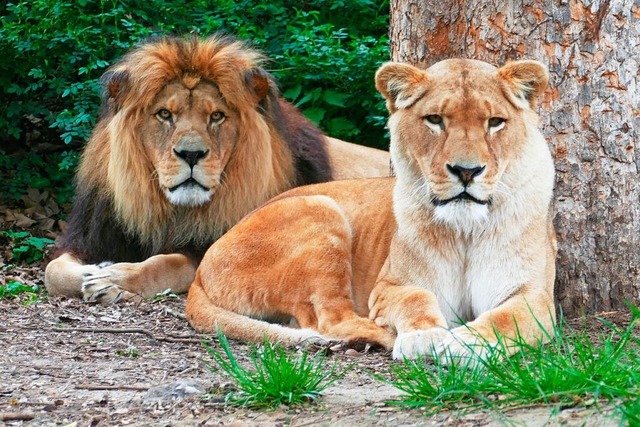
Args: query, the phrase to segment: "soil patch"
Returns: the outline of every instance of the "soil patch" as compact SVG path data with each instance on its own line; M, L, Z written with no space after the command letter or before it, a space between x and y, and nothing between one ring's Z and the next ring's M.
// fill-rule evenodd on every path
M339 369L354 365L348 373L326 390L319 405L263 411L232 407L225 404L224 397L232 385L225 376L208 368L209 357L201 343L211 337L195 334L183 316L185 297L158 300L130 302L112 306L91 305L74 299L55 298L29 305L19 298L14 300L0 299L0 424L34 426L102 426L125 425L200 426L219 425L290 426L323 425L331 426L424 425L466 426L507 425L541 426L546 425L618 425L618 415L614 407L579 407L564 409L537 405L505 411L468 413L443 412L435 416L426 416L423 410L398 407L387 403L401 395L397 389L374 378L372 373L387 377L391 359L389 353L377 351L359 353L339 351L328 356L329 365L337 362ZM35 265L28 268L14 268L0 279L17 278L30 284L43 284L43 265ZM572 326L584 328L595 337L603 328L602 323L592 318L572 320ZM599 314L614 324L625 326L630 319L627 313L613 312ZM232 340L234 352L242 363L248 362L249 346Z
M0 412L14 414L23 420L5 421L9 425L160 425L175 426L198 425L345 425L445 425L462 426L514 424L525 425L617 425L612 408L596 410L580 408L561 410L540 406L509 411L503 414L482 412L474 414L442 413L434 417L426 417L422 411L396 407L385 403L400 395L396 389L373 378L371 373L386 374L390 361L389 353L373 352L350 356L339 351L328 358L343 367L355 363L354 368L325 392L321 405L263 411L236 408L225 405L224 397L230 386L225 376L207 369L208 356L200 342L208 337L195 334L183 318L184 298L106 306L91 305L75 300L53 298L46 302L24 306L15 301L0 301L0 348ZM231 342L241 361L247 361L248 346L238 342ZM625 317L616 314L622 323Z

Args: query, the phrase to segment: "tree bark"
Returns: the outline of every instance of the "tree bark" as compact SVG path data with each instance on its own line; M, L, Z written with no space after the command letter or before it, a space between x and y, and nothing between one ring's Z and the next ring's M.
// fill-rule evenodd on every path
M540 104L541 125L554 154L557 172L554 207L559 246L557 265L556 298L566 315L625 308L625 301L640 302L640 87L638 83L640 59L640 2L635 0L444 0L439 2L419 0L391 0L391 55L393 60L425 67L443 59L454 57L475 58L499 65L511 59L537 59L548 65L551 73L550 86Z

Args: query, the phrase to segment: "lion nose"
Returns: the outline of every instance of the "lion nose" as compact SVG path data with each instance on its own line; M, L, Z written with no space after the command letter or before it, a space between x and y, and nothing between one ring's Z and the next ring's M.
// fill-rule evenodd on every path
M457 165L451 165L447 164L446 166L449 172L456 176L462 181L465 186L469 184L475 177L480 175L484 170L486 166L479 166L470 168Z
M186 161L187 164L192 168L203 158L208 154L209 150L178 150L174 149L174 153L180 158Z

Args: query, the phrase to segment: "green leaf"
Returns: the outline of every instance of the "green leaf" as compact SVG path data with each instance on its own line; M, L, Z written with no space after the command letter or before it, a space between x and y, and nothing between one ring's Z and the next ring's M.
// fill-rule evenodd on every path
M313 98L313 94L311 93L309 93L304 96L298 101L295 104L296 107L300 107L301 106L312 99Z
M291 101L295 101L297 99L301 92L302 86L298 84L284 92L282 96L287 99Z
M354 134L353 130L357 131L356 125L350 120L342 117L331 119L327 122L327 130L330 135L334 135L338 134L347 133Z
M44 248L46 245L55 243L54 242L54 240L47 238L33 237L29 237L29 238L25 240L25 243L40 249Z
M348 94L340 93L330 89L323 92L323 98L326 103L335 106L341 107L345 107L344 101L351 96Z
M17 232L9 230L10 231L2 232L2 234L10 238L15 241L29 237L29 233L25 231L19 232Z
M303 111L303 114L310 120L315 124L317 125L321 122L325 115L326 111L325 109L317 107L312 107Z

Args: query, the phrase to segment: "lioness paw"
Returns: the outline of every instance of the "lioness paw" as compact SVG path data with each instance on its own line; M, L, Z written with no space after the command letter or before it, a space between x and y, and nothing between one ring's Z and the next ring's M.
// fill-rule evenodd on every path
M491 350L495 343L480 336L475 332L464 327L460 327L450 331L448 337L445 337L440 344L436 347L435 351L441 363L449 365L456 363L457 364L472 366L478 363L482 360L486 360L491 354Z
M437 327L426 330L415 330L398 334L393 349L393 359L399 360L406 359L415 359L421 356L432 356L440 344L443 339L449 335L449 331L443 328Z

